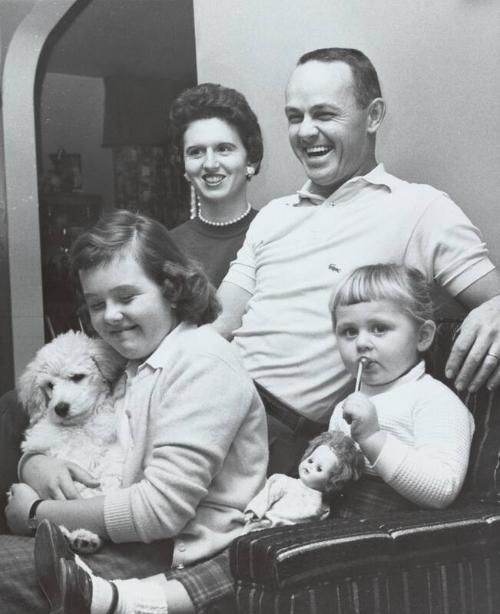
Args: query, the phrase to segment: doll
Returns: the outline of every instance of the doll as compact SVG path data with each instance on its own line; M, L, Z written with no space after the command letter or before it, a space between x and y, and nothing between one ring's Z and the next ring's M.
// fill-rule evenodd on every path
M346 482L359 479L363 466L363 455L352 439L340 431L327 431L312 439L303 456L298 469L299 478L292 478L283 474L274 474L268 478L264 487L250 502L245 509L246 526L245 532L278 526L295 524L324 518L330 513L330 505L323 500L323 496L341 490Z

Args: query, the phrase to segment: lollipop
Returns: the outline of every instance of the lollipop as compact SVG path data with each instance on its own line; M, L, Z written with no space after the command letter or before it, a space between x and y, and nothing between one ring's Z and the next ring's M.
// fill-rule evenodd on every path
M355 392L359 392L361 382L361 378L364 366L367 364L368 360L366 357L361 357L359 361L356 379L355 388Z

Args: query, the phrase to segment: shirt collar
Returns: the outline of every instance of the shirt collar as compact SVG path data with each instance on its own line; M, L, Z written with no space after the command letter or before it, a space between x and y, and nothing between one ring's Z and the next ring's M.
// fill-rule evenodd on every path
M314 205L319 205L328 200L334 200L334 198L347 189L351 190L356 187L360 190L367 185L382 186L392 192L395 186L396 178L386 172L382 162L364 176L356 176L348 180L341 186L326 198L313 192L312 189L312 181L308 180L297 192L298 199L292 206L298 206L308 203Z
M186 322L181 322L172 330L166 335L157 348L150 356L143 361L133 360L129 361L126 367L126 373L128 378L132 378L140 371L146 369L155 370L164 366L168 355L172 350L179 335L186 329L194 327L194 325Z
M388 391L405 384L417 381L425 374L425 361L421 359L413 368L396 380L385 385L379 386L370 386L363 384L361 386L361 392L368 395L370 397L387 392Z

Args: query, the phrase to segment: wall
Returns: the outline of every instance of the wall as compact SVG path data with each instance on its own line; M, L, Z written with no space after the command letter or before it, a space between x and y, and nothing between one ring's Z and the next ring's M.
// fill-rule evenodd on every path
M11 309L12 353L5 360L13 363L14 371L17 376L43 342L43 321L38 210L35 114L33 95L36 73L41 51L48 35L65 14L74 7L76 0L39 0L28 7L28 3L21 0L18 5L30 9L11 36L3 64L2 79L2 144L4 156L5 198L8 228L8 256ZM0 21L9 11L10 3L0 3Z
M8 233L4 154L3 121L2 115L0 113L0 289L0 363L2 367L0 371L0 395L13 387L14 383L14 374L10 293L10 283L8 253ZM35 0L0 0L0 75L2 74L8 45L18 25L33 7Z
M3 66L6 51L11 38L16 28L36 3L37 0L0 0L0 58L0 66Z
M194 0L199 81L216 81L243 91L258 114L265 137L265 159L262 171L252 186L252 202L259 207L273 197L293 190L301 184L303 175L288 146L283 108L283 92L289 75L299 55L314 48L329 46L360 47L371 59L377 68L388 105L388 114L379 136L378 156L390 171L407 179L429 183L448 192L482 230L496 262L500 264L500 218L497 213L500 202L500 184L498 177L500 166L500 7L496 0L385 1L349 0L217 0L217 11L209 0Z
M52 73L47 73L42 84L40 103L40 127L42 166L45 171L52 166L48 157L48 153L55 153L61 146L69 153L80 153L82 163L82 191L100 194L104 203L114 204L114 196L112 158L111 150L101 147L103 131L104 105L104 84L102 79Z

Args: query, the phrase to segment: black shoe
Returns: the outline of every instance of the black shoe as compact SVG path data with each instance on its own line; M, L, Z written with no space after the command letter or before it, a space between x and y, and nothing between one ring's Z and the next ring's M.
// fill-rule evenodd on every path
M62 606L60 610L56 610L53 614L90 614L91 610L92 596L92 580L89 574L80 567L75 561L71 560L60 559L59 564L60 589L59 600Z
M60 570L59 563L60 559L69 560L74 561L75 556L58 526L45 519L40 522L36 533L34 551L35 565L38 581L43 591L51 606L51 612L56 612L61 611L60 584Z

